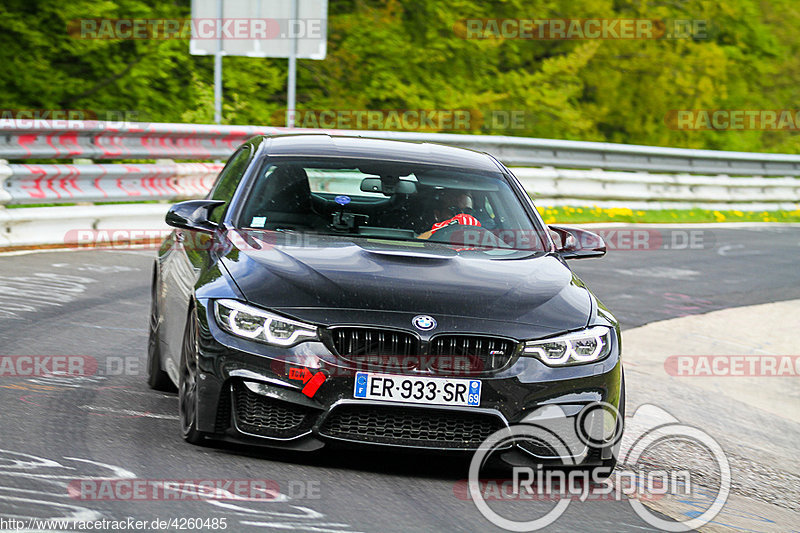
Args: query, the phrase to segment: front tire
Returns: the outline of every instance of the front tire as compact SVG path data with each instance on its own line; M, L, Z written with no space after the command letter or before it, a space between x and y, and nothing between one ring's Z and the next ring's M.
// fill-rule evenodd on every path
M599 471L608 474L597 476L603 478L609 478L617 465L621 446L621 438L612 446L610 448L611 457L607 459L603 459ZM624 373L622 373L620 389L620 394L618 412L619 415L622 419L622 431L624 431L625 403L626 399Z
M182 345L178 392L179 406L179 416L183 440L192 444L201 444L205 439L205 433L198 431L196 427L198 404L197 380L198 372L198 366L197 319L196 312L192 310L187 321Z
M157 295L157 288L154 276L151 292L151 308L149 321L148 352L148 361L147 365L148 373L148 384L152 389L165 392L173 392L176 390L174 385L168 375L161 367L160 333L159 331L160 321L158 312Z

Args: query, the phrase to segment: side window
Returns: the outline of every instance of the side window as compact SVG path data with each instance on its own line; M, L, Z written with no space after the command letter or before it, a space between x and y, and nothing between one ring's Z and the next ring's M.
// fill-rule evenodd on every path
M216 208L212 213L210 217L211 221L218 223L222 220L229 203L250 161L251 155L251 149L250 145L244 145L230 158L218 177L216 182L207 199L226 201L226 205Z

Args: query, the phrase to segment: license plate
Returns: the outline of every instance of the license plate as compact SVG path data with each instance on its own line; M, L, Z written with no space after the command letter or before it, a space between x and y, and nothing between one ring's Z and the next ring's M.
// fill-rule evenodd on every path
M354 398L396 402L459 406L480 406L481 380L413 377L362 372L357 372L355 381Z

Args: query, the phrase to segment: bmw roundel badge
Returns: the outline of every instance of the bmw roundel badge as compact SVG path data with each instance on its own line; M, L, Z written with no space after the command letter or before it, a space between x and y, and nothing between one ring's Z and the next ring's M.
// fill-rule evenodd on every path
M436 328L437 324L436 320L432 317L427 315L418 315L413 318L412 322L414 326L418 329L422 331L428 331L432 330Z

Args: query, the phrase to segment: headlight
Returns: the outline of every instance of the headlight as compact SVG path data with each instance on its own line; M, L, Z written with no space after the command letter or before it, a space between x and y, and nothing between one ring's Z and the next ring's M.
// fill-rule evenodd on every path
M215 314L217 322L222 329L234 335L276 346L287 347L303 341L317 339L317 330L315 326L299 322L232 300L215 300Z
M608 356L611 350L611 340L612 332L611 328L604 326L595 326L585 330L547 339L526 342L523 349L523 355L536 357L549 366L561 366L583 364L598 361Z

